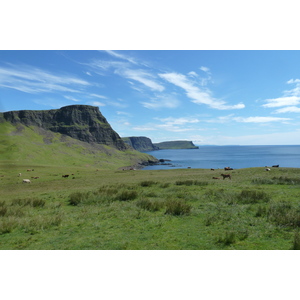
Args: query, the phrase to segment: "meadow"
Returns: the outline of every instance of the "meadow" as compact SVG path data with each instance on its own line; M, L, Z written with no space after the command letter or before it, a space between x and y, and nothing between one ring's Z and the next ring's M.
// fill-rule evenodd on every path
M224 170L195 169L181 169L148 171L144 170L100 170L90 167L82 167L43 165L24 165L12 163L0 164L0 249L102 249L113 250L130 249L167 250L184 249L207 250L230 249L287 249L300 249L300 168L273 168L267 173L264 168L249 168L230 171L232 179L216 180ZM31 180L30 184L22 183L23 177ZM62 178L63 174L69 174L69 178Z

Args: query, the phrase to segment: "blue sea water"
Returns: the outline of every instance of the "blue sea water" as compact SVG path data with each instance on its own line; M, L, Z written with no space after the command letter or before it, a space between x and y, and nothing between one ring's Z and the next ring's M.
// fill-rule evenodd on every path
M175 168L206 168L222 169L225 167L230 167L236 169L254 167L260 167L276 165L280 164L280 167L293 167L300 168L300 145L285 146L277 146L270 146L199 146L199 149L160 150L147 152L145 152L159 159L167 159L171 160L171 165L158 165L145 167L144 170L172 169Z

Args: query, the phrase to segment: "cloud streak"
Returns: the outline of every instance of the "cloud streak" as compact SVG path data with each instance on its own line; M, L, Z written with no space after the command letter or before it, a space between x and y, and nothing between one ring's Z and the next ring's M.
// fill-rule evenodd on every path
M80 91L81 89L90 85L90 83L84 80L74 77L70 75L54 75L50 73L40 69L25 65L21 66L16 66L11 64L10 67L0 67L0 86L3 87L21 91L27 93L35 94L40 93L69 92L76 93Z
M212 96L210 91L206 89L206 90L201 89L193 84L193 82L188 79L184 74L172 73L159 74L160 77L173 84L185 90L187 97L189 97L193 103L198 104L204 104L214 109L222 110L237 109L241 109L246 106L242 103L234 105L227 105L224 101L216 99Z

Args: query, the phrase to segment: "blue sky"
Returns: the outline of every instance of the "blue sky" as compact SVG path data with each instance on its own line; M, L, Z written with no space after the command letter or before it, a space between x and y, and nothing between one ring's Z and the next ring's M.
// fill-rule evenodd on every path
M21 110L25 109L34 110L56 109L66 105L81 104L97 106L119 136L147 136L154 142L174 140L190 140L199 145L229 145L233 144L246 145L270 145L300 144L300 51L283 51L201 50L184 50L90 51L69 51L57 50L41 51L1 50L0 55L0 111Z

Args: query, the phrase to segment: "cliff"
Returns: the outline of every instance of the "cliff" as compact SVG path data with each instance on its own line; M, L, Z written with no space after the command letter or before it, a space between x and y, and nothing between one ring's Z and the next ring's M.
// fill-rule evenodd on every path
M159 148L153 145L153 144L150 138L144 137L126 137L122 138L125 143L129 145L134 149L138 151L144 152L147 151L159 150Z
M192 141L166 141L168 142L154 143L154 146L158 147L160 150L167 149L198 149L199 147L194 145Z
M84 142L101 144L115 147L119 150L125 150L128 148L120 137L112 128L100 111L98 107L96 107L85 105L73 105L69 106L66 106L59 109L35 111L31 110L11 111L2 113L0 117L1 118L13 124L22 124L28 126L36 126L48 130L69 136L73 138Z

